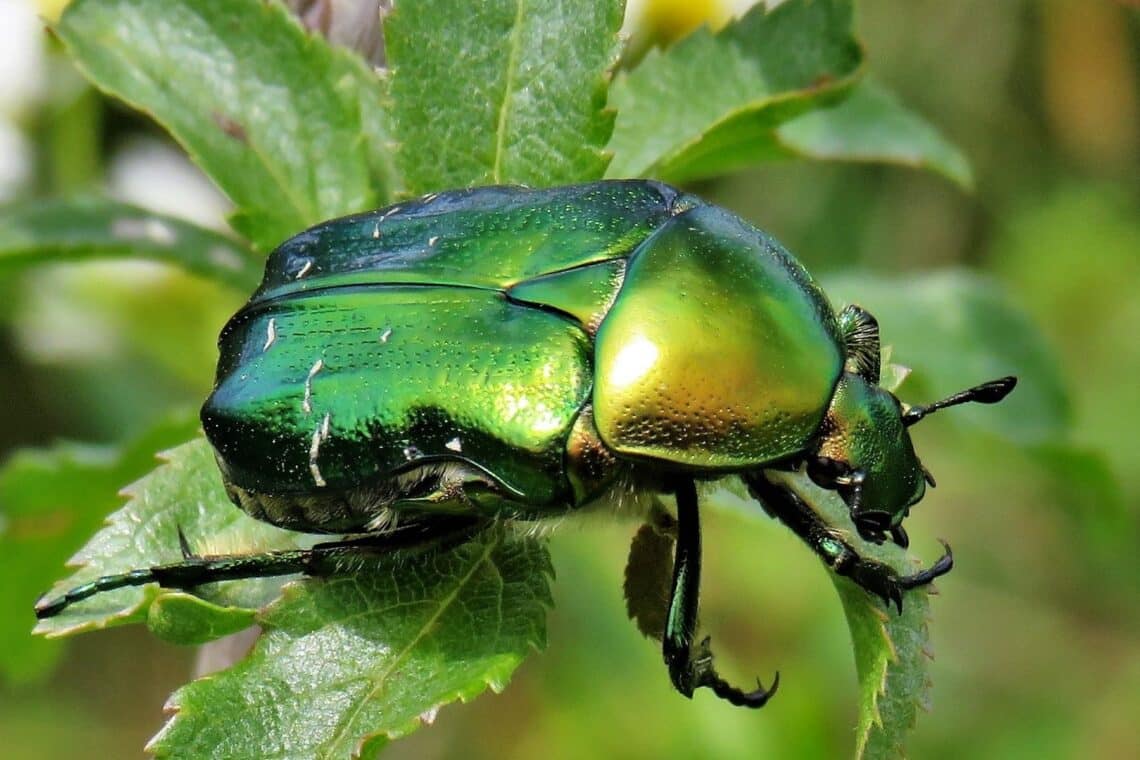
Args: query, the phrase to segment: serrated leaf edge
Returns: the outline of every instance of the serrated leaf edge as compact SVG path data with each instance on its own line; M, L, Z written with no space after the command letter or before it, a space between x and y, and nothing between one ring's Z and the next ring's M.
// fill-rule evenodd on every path
M73 53L68 56L72 63L97 90L124 103L134 110L147 115L175 141L195 166L214 182L221 192L235 204L235 209L226 218L234 232L244 235L240 221L265 214L266 209L244 205L230 195L226 187L216 180L195 149L162 118L152 110L127 94L101 83L81 57ZM250 5L261 8L264 14L276 14L302 38L302 50L306 52L318 47L324 48L331 61L340 58L358 66L362 64L357 57L327 42L317 34L305 28L297 18L275 3L263 2ZM317 209L298 197L289 183L280 181L273 165L255 144L247 140L250 151L259 161L269 176L274 178L283 197L287 198L302 227L323 221L323 216ZM65 23L70 6L48 29L71 50L61 29ZM249 240L255 250L264 250L263 241ZM343 93L335 81L329 86L340 97ZM355 145L364 145L363 129L359 133ZM124 60L132 59L121 49L117 55ZM359 82L354 80L353 87L357 87ZM357 118L362 116L357 108Z
M354 756L358 756L368 742L377 737L393 740L403 737L432 722L440 709L457 701L466 704L480 695L488 688L498 695L506 688L514 671L525 658L511 655L506 658L515 662L507 667L507 673L501 673L505 663L497 663L492 675L485 676L471 683L469 688L458 690L453 694L440 700L414 718L415 726L409 726L407 731L402 731L398 728L386 731L379 731L361 737L354 750ZM488 562L492 552L509 538L504 530L494 540L488 542L484 551L478 560L472 563L470 570L456 586L449 598L423 627L425 631L431 628L434 621L439 617L481 565ZM530 640L529 644L533 653L541 650L542 641ZM541 600L544 608L549 611L553 606L551 598ZM398 657L410 649L421 637L417 637L405 647ZM552 579L552 573L542 568L548 579ZM424 720L425 713L432 716L431 722ZM394 662L389 672L396 666Z
M878 676L878 687L872 694L872 718L865 731L858 733L854 757L858 760L863 760L871 734L871 729L876 726L881 730L886 730L879 704L879 698L887 694L887 681L891 664L900 662L897 647L887 628L890 612L868 596L864 601L879 621L878 632L887 645L885 650L889 655L877 659L877 665L881 670ZM932 621L931 608L927 605L920 629L924 643L920 651L921 655L931 662L935 659L929 642L929 625ZM929 693L933 686L933 681L928 670L923 670L924 683L913 704L924 712L930 712ZM921 593L928 597L939 593L933 585L909 593ZM893 746L899 757L905 757L904 745L896 742ZM917 712L905 727L912 730L917 724Z
M162 591L152 583L139 588L142 595L137 603L100 619L89 620L62 627L39 620L31 633L50 639L60 638L90 631L106 629L122 622L130 620L149 607ZM155 460L160 463L149 472L118 490L116 494L125 500L105 518L94 535L98 535L104 530L114 525L116 517L135 500L140 498L136 489L142 488L142 484L158 469L172 464L172 450L168 449L155 453ZM93 558L87 552L90 543L90 539L64 563L64 567L76 572L90 565ZM60 585L58 581L48 593L56 593Z
M491 674L471 682L469 688L460 689L436 702L413 718L405 725L362 735L354 746L353 757L359 756L367 743L379 738L388 741L404 737L433 721L441 708L458 701L466 704L489 688L496 694L501 693L507 686L513 673L526 657L509 655L505 660L513 660L513 664L499 662L489 669ZM315 579L300 579L285 584L279 597L257 613L254 623L262 629L256 642L246 655L225 670L209 674L190 683L201 683L211 680L252 656L268 630L262 620L277 606L283 604L302 592L306 584ZM397 660L413 647L454 599L459 591L481 566L488 561L491 553L509 538L507 532L503 530L496 538L487 542L483 552L457 584L454 590L423 627L420 634L405 646L397 656ZM181 687L167 698L162 711L168 716L166 722L146 744L144 750L161 758L170 755L158 755L159 746L179 717L186 714L178 700L185 688ZM545 643L545 635L527 642L533 652L541 651ZM548 553L541 571L549 580L553 580L553 568ZM553 607L552 596L548 593L538 600L547 611ZM394 661L380 680L387 677L396 666ZM352 720L344 720L340 725L349 726ZM327 744L339 744L335 736ZM425 720L425 716L431 716L431 720ZM362 703L370 697L363 697Z

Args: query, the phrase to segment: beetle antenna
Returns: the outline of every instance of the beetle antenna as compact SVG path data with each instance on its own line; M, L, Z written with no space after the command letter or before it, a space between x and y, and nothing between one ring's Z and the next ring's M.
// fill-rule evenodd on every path
M969 402L976 402L986 404L996 403L1004 399L1015 386L1017 381L1016 377L1008 376L999 379L993 380L954 394L942 400L923 406L912 406L903 413L902 418L904 425L911 426L930 414L941 409Z

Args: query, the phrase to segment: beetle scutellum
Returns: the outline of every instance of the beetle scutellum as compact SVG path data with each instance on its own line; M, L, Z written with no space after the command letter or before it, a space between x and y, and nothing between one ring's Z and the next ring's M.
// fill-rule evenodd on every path
M769 236L722 209L655 181L614 181L543 190L491 186L440 193L386 209L326 222L289 239L270 256L262 285L222 331L216 387L202 409L203 428L214 447L230 499L254 517L295 530L353 535L308 549L247 557L205 557L101 579L36 606L41 618L102 590L151 582L184 588L218 580L320 570L324 559L356 549L380 551L466 536L497 519L536 520L568 513L627 488L675 495L678 515L672 594L662 643L672 682L687 697L702 685L735 704L759 707L776 687L744 692L717 676L706 642L693 643L701 569L696 481L735 476L834 570L901 609L902 591L928 582L951 569L950 551L928 569L905 577L861 555L770 473L802 467L816 484L840 493L862 538L908 544L901 522L932 480L915 454L906 428L934 410L969 401L994 403L1014 388L1014 377L990 381L928 406L906 406L880 386L879 327L872 316L854 305L837 314L803 266Z

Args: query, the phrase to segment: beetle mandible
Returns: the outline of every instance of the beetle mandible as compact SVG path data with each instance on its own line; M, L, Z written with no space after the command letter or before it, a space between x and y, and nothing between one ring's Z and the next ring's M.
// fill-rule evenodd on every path
M760 707L777 687L740 690L716 675L707 640L694 644L701 566L697 482L733 476L836 571L901 609L902 594L951 570L951 552L923 571L904 576L861 554L772 473L802 468L815 484L839 493L863 539L908 544L902 521L933 480L917 458L907 428L933 411L965 402L997 403L1015 386L1013 376L990 381L926 406L905 405L879 385L880 353L877 321L856 305L835 313L821 289L797 260L769 236L725 210L659 182L629 179L541 190L499 186L451 191L318 225L283 243L269 258L263 283L221 332L216 383L200 414L232 502L256 518L290 529L353 536L305 549L244 557L202 557L94 581L36 606L41 618L105 589L152 582L181 589L219 580L301 572L319 574L322 560L353 550L382 551L462 539L496 520L539 520L604 502L621 493L673 493L677 507L675 561L663 650L672 683L686 697L702 686L735 704Z

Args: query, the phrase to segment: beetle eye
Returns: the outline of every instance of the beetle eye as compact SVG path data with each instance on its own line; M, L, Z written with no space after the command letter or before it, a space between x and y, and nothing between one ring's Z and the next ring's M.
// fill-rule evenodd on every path
M834 490L840 485L846 484L849 479L850 469L847 464L835 459L824 457L816 457L808 461L807 468L807 473L810 479L818 486L825 489Z

